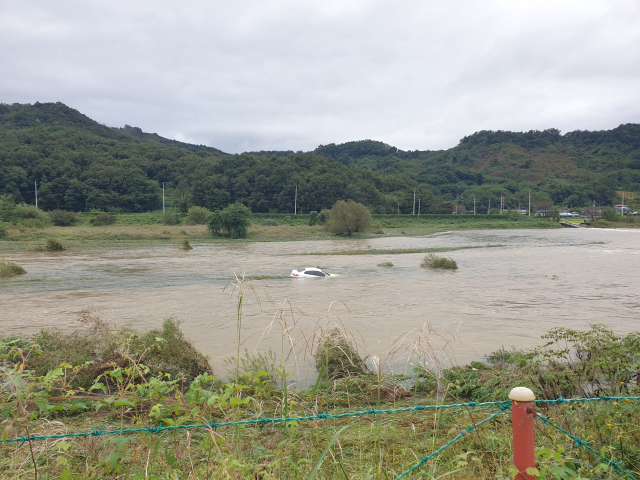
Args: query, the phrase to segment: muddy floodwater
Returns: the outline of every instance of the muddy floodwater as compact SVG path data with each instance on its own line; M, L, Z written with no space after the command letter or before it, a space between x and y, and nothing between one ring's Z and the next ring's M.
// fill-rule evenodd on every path
M183 330L199 349L210 355L215 371L221 371L221 359L235 352L237 297L228 286L235 272L266 276L289 275L292 269L317 265L338 277L309 279L280 278L255 282L255 292L245 292L243 337L250 351L260 340L260 349L280 345L280 340L261 333L281 308L295 315L301 330L337 318L364 341L370 354L382 351L403 333L428 323L437 331L457 333L463 344L456 347L457 362L467 362L502 347L526 347L541 343L540 335L554 327L584 328L601 321L620 333L640 329L640 230L563 229L555 230L463 231L428 236L355 240L195 245L190 252L171 247L72 250L60 253L24 252L4 256L22 265L29 274L14 279L0 279L0 332L34 333L43 327L78 329L77 315L83 309L94 309L103 319L140 328L160 327L164 318L173 317L183 320ZM303 255L312 252L330 252L347 249L479 246L499 243L505 247L459 250L444 254L458 261L458 271L436 271L419 267L423 254L356 255ZM393 262L392 268L377 267L383 260Z

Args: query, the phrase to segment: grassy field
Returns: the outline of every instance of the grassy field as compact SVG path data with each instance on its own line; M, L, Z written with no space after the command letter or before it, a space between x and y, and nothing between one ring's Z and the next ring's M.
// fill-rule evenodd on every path
M114 224L107 226L93 226L91 222L98 214L82 213L77 215L79 220L74 226L64 227L29 228L24 225L6 226L7 235L0 239L0 251L31 250L43 247L48 239L56 239L66 248L98 248L173 245L180 246L186 238L190 243L258 242L281 241L319 240L343 238L328 233L322 225L308 226L309 215L280 215L254 214L247 238L238 240L211 236L204 225L177 225L169 226L161 224L162 213L118 214ZM483 229L543 228L558 228L558 223L548 219L515 215L472 216L468 215L424 215L420 217L407 215L373 215L370 229L367 233L356 234L354 238L374 238L386 236L417 236L452 230ZM179 220L184 223L185 215L178 215Z
M229 379L221 381L170 319L160 331L113 330L95 318L93 325L85 318L86 329L73 335L45 330L33 338L0 336L1 381L8 387L0 390L3 440L18 438L20 442L0 443L0 478L81 479L347 479L394 479L457 436L458 440L404 478L417 479L513 479L510 411L506 410L476 429L469 429L500 410L500 405L477 406L466 402L504 401L512 386L529 386L540 399L639 395L636 370L638 333L619 337L600 325L586 331L558 329L545 336L548 344L528 351L499 351L487 357L487 362L461 366L445 365L437 360L436 344L445 338L433 332L418 332L415 338L407 336L382 356L369 356L364 345L355 345L349 333L330 327L315 332L309 353L319 371L319 380L307 388L283 387L288 374L281 361L300 343L285 333L282 352L247 353L229 360L219 374ZM536 410L636 476L640 473L640 403L636 400L616 400L536 405ZM536 419L536 465L539 479L623 479L612 465L579 446L568 436ZM410 368L394 373L389 366L410 348L413 353ZM88 436L32 440L27 437L83 433ZM224 426L218 424L247 420L255 424ZM566 345L584 356L567 355ZM322 414L339 417L302 419ZM441 406L461 403L466 405L446 409ZM352 416L338 416L350 412L362 412ZM182 428L199 424L203 428Z

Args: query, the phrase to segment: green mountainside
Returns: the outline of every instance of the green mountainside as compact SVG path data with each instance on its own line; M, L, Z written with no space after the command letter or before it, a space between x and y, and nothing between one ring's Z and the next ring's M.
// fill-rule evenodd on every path
M320 146L313 152L252 152L233 156L210 147L187 144L146 133L135 127L113 128L98 123L62 103L0 105L0 194L11 194L16 201L34 203L34 181L38 182L39 205L44 209L91 210L138 212L161 208L161 189L164 181L169 204L183 210L194 204L216 209L235 201L242 201L255 212L292 212L297 188L297 208L304 213L329 207L338 199L353 199L370 206L375 213L411 213L415 188L423 213L450 213L454 202L472 210L474 196L479 213L485 213L489 198L496 207L502 194L508 208L524 207L530 189L534 203L550 202L574 206L614 203L619 190L635 192L640 191L640 125L628 124L609 131L595 132L576 131L563 135L554 129L522 133L482 131L462 139L457 147L439 151L403 151L382 143L369 140Z

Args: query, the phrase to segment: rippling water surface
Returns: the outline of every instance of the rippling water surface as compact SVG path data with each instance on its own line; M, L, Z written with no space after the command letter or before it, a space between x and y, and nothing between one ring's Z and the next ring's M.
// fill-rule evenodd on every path
M276 312L289 305L296 316L302 315L299 326L306 329L330 316L360 335L371 352L384 349L402 333L428 322L435 330L456 332L465 345L457 347L458 362L465 362L505 346L525 347L540 343L540 335L554 326L585 328L591 323L604 322L620 333L637 330L640 307L640 230L561 229L555 230L464 231L430 236L355 240L197 245L190 252L171 247L100 250L75 250L59 253L12 253L10 259L24 266L28 274L18 278L0 280L0 332L34 332L43 327L78 328L77 315L82 309L95 308L103 319L142 328L157 327L170 315L182 320L185 333L201 350L210 355L217 371L222 358L235 352L237 298L227 286L237 271L255 275L288 275L292 269L318 265L339 277L322 279L273 279L255 283L256 291L245 296L246 347L253 349ZM337 256L308 256L303 253L336 251L341 249L449 247L504 243L505 247L461 250L446 253L458 262L458 271L435 271L418 267L423 254ZM377 267L384 259L393 262L394 268ZM276 345L268 337L261 346Z

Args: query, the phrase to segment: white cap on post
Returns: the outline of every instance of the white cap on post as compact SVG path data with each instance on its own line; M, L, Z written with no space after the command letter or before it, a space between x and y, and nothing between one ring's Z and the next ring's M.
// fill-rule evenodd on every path
M529 388L525 387L515 387L510 391L508 396L510 400L518 402L531 402L535 400L535 396L533 392Z

